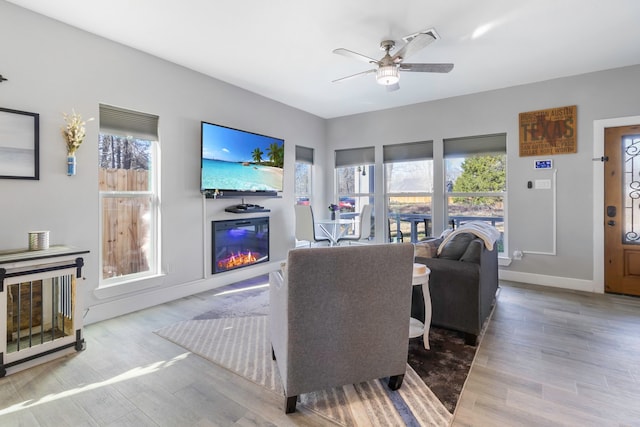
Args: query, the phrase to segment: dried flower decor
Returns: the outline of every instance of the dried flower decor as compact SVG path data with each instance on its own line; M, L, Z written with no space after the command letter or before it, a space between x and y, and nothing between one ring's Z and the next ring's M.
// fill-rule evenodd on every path
M62 133L67 145L67 149L68 155L74 155L77 150L82 143L85 137L85 128L86 122L82 120L81 115L77 114L72 109L72 114L70 115L63 113L64 118L66 123L66 127L62 128ZM91 118L86 121L94 120Z

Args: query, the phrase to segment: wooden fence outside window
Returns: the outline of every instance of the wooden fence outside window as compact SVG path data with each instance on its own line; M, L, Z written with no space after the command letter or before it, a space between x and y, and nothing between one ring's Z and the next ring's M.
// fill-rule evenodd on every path
M144 194L149 191L149 170L115 169L99 168L99 185L100 191L121 193L132 192L145 192L137 194L125 194L103 195L102 200L102 251L103 279L144 272L149 270L149 260L151 256L149 244L151 228L149 223L150 211L153 207L154 194Z

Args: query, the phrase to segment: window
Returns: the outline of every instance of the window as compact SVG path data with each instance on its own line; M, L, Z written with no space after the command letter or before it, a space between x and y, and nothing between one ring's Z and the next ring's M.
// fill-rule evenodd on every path
M159 224L159 176L158 117L104 105L100 105L99 164L99 184L101 219L101 246L100 250L101 284L109 285L158 274L159 256L158 228Z
M341 219L353 219L352 232L357 234L359 223L358 217L364 205L369 203L372 207L372 216L374 209L374 200L375 156L374 147L336 150L335 155L335 171L336 193ZM374 222L372 221L371 239L374 238Z
M295 164L294 193L296 204L302 204L306 205L310 204L310 200L312 188L312 168L314 161L314 151L312 148L308 148L296 145L295 150Z
M483 136L449 139L444 139L444 149L446 182L445 195L447 203L447 218L458 226L472 220L479 220L484 221L496 227L501 233L501 239L497 242L498 252L505 253L504 238L506 221L504 208L507 194L506 169L506 134L500 134Z
M430 141L413 143L389 145L383 146L383 159L385 174L385 196L389 231L388 236L390 242L410 241L415 242L432 234L433 161L433 143Z

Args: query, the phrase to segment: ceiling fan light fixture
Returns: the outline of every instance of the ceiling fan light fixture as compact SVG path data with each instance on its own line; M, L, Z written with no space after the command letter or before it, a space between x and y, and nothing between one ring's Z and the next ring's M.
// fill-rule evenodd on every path
M399 79L399 71L397 65L385 65L379 67L376 71L376 79L377 83L383 85L387 86L392 85L398 83Z

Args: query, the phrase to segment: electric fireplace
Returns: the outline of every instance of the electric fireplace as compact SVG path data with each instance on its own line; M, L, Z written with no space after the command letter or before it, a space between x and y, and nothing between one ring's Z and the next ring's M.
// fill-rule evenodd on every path
M235 220L212 221L212 274L219 273L268 261L269 257L269 217L264 217Z

